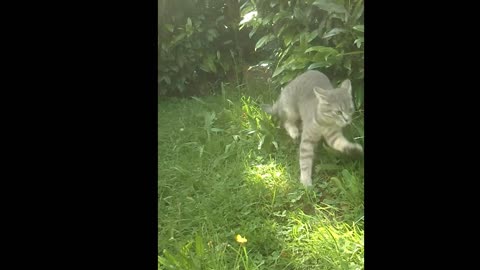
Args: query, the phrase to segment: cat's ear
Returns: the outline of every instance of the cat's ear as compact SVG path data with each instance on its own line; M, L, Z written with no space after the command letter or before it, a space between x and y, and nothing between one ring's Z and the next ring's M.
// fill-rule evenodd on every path
M328 94L329 94L328 90L325 90L319 87L315 87L314 86L313 91L315 95L319 101L319 102L324 104L328 104Z
M341 83L340 88L347 89L347 90L350 95L352 94L352 90L351 81L348 79L345 80Z

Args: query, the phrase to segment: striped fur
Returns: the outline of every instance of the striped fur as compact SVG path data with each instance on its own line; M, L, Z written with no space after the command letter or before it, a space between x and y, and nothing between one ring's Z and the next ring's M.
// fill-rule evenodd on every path
M318 142L322 139L331 147L336 150L350 155L363 156L363 150L362 146L356 143L351 143L343 136L342 129L346 126L351 123L354 108L352 96L352 90L350 80L344 80L338 88L334 88L327 76L318 71L311 70L304 73L293 80L282 90L279 99L272 105L262 105L263 110L270 114L279 117L284 127L291 138L295 140L300 136L299 158L301 174L300 179L301 183L307 186L312 186L312 167L314 155L314 149ZM302 123L301 129L299 129L298 122Z

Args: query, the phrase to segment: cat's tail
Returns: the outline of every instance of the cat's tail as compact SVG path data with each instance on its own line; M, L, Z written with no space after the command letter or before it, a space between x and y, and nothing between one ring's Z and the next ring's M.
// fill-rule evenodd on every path
M262 109L263 110L267 113L271 115L277 115L277 106L275 102L273 105L266 104L262 104L260 105Z

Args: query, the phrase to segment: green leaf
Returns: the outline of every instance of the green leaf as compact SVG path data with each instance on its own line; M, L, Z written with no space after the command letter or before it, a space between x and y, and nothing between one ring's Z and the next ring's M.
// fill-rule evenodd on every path
M283 76L281 80L280 79L280 84L282 84L282 85L287 82L289 82L296 76L296 72L291 72L287 74L288 75Z
M217 71L216 67L213 61L213 59L212 59L208 61L208 63L210 70L214 73L218 72Z
M340 28L334 28L332 29L326 33L324 34L322 38L327 38L332 37L341 33L346 32L346 29Z
M257 30L257 29L255 26L252 30L253 31L250 31L249 36L251 39L252 37L255 33Z
M307 35L307 42L309 43L318 36L319 33L318 30L315 30L313 31Z
M190 18L187 18L187 22L185 27L187 35L189 36L193 33L193 29L192 22Z
M174 30L174 26L171 24L166 24L164 25L166 29L170 32L173 32Z
M308 34L304 32L303 31L300 35L300 48L303 48L307 46L307 36Z
M354 28L352 29L362 32L364 32L364 25L357 25L352 27Z
M285 24L278 30L276 34L277 38L281 38L283 31L285 31L289 26L288 22L287 24Z
M186 34L184 33L180 33L179 35L175 37L171 43L172 46L177 44L180 41L186 37Z
M354 44L356 44L359 49L364 41L364 38L362 37L357 38L354 42Z
M286 66L282 66L282 67L277 68L274 73L273 72L272 78L275 77L284 71L285 67Z
M355 98L356 108L361 108L364 102L364 91L363 87L357 87L355 90L354 96Z
M347 13L347 11L344 6L343 6L339 4L335 3L335 0L317 0L312 4L318 7L319 9L327 11L329 13L343 13L341 14Z
M254 19L257 14L257 11L255 10L253 11L252 11L244 15L242 20L240 21L239 25L241 25L241 26L249 22L253 19Z
M326 67L333 65L331 64L337 63L335 62L341 59L335 57L337 56L341 57L341 55L330 52L319 52L315 54L311 59L312 62L324 62Z
M304 52L306 53L314 51L319 52L334 53L338 53L338 51L331 47L319 46L314 46L309 48Z
M334 18L336 18L340 20L345 23L347 22L348 16L347 18L347 13L331 13L330 15L330 22L332 21L331 19Z
M277 151L279 147L277 142L276 141L272 141L272 143L275 147Z
M335 52L318 52L311 58L312 62L328 62L329 64L333 64L336 60L340 60L341 59L336 59L334 57L338 56L342 56ZM332 58L331 56L335 56Z
M255 51L263 46L275 38L276 37L272 34L270 34L265 36L261 38L260 38L256 44L255 49Z
M336 186L342 190L342 192L347 193L347 192L344 186L340 180L339 178L335 177L331 177L330 180L336 184Z
M319 63L314 63L309 66L308 69L308 70L315 69L320 67L324 67L329 66L329 63L327 62L317 62Z
M343 169L341 173L344 179L345 179L349 182L351 182L355 180L353 176L348 170L344 169Z
M260 139L259 143L257 147L258 151L259 150L261 149L265 139L266 135L263 135Z
M348 73L346 74L350 75L352 71L352 66L351 68L352 63L351 58L346 58L345 63L344 61L343 67L348 70Z
M290 17L291 15L291 13L286 11L287 10L283 10L274 15L273 19L273 23L276 23L278 20Z
M302 10L301 8L297 7L295 7L294 10L294 16L297 20L301 21L305 19L305 14Z
M293 38L296 37L295 33L292 31L290 31L286 33L285 32L283 40L285 45L285 46L289 46L292 42Z
M255 10L255 8L250 1L246 1L240 8L241 12L241 15L244 16L244 14L245 14L253 10Z
M364 12L364 8L363 1L358 1L356 4L356 5L351 13L352 14L351 17L353 20L355 22L360 19Z
M266 26L270 26L271 22L272 22L273 18L274 15L272 14L270 14L262 18L261 23L261 25Z
M202 64L200 66L201 69L207 72L211 72L216 73L216 67L214 61L215 57L213 54L209 54L207 57L203 58Z
M290 62L288 66L291 70L293 70L304 69L306 65L310 60L306 58L299 58L297 57L292 59L294 59L294 61Z

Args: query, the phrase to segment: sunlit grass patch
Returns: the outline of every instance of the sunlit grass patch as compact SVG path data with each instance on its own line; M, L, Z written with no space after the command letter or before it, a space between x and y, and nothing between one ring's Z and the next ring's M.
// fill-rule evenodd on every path
M305 189L299 182L298 145L290 139L271 117L262 112L258 106L264 100L243 94L237 88L224 95L184 100L170 100L159 104L159 140L158 197L159 269L363 269L363 162L343 160L320 148L316 154L313 189ZM350 136L359 136L364 131L353 128ZM360 121L357 128L364 129Z
M305 215L302 211L298 211L289 215L287 229L283 234L285 238L286 245L284 247L284 251L295 266L295 269L312 269L315 265L319 269L363 269L364 239L364 231L354 224L350 225L346 223L323 218L321 215L313 216Z
M275 161L271 160L265 164L255 164L248 167L246 173L246 181L257 184L263 185L270 190L286 190L290 180L284 166L280 164L275 163Z

